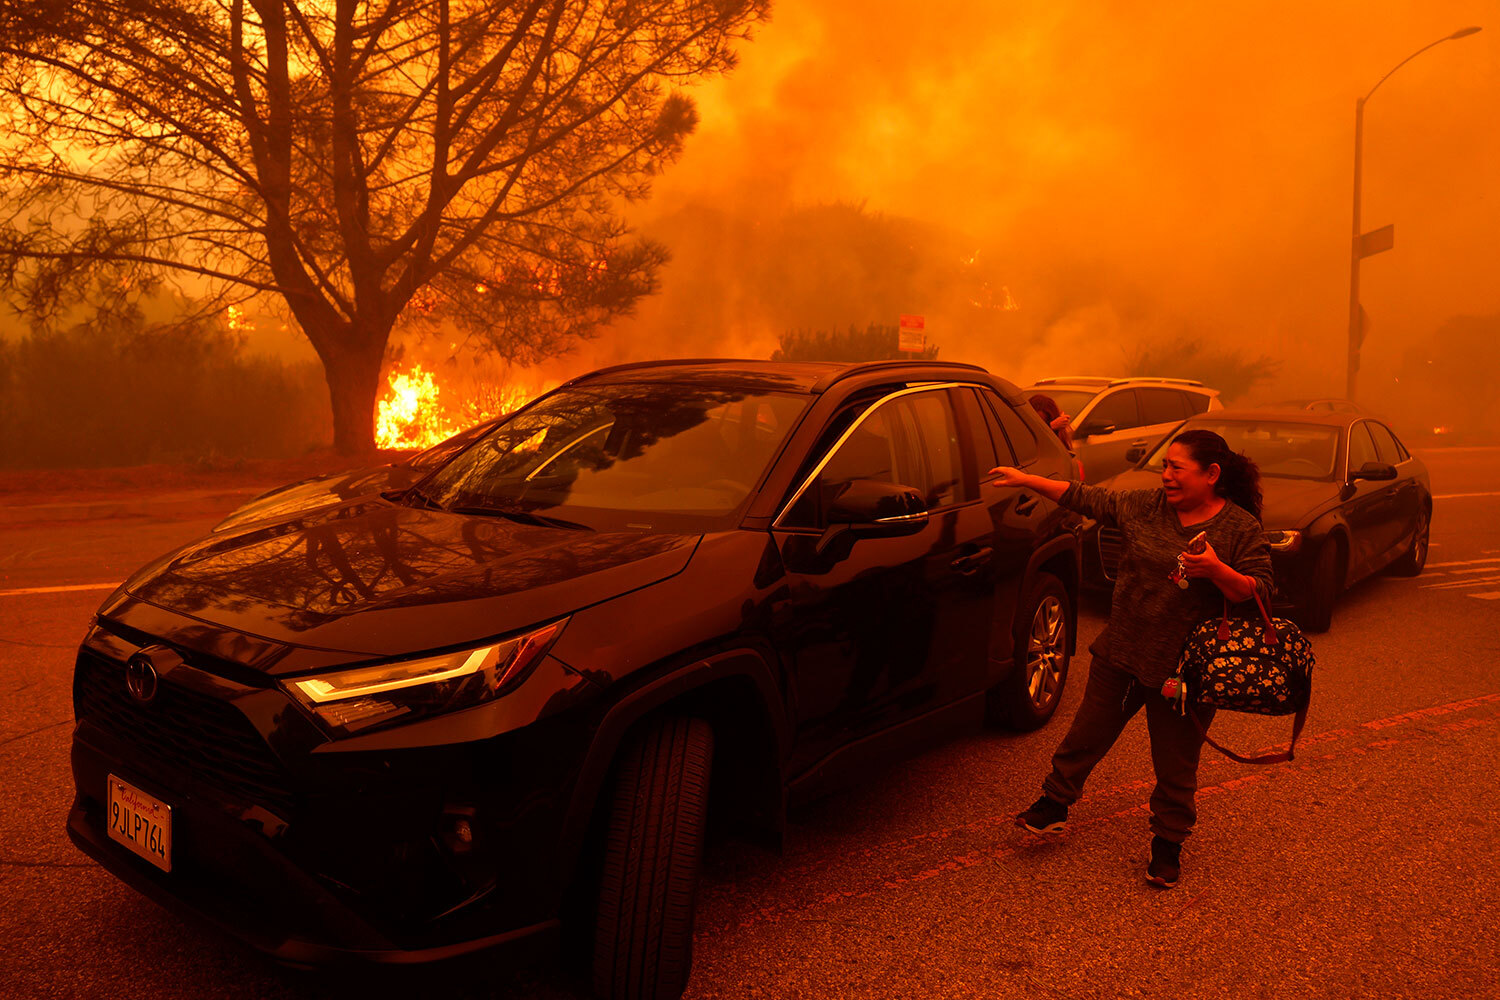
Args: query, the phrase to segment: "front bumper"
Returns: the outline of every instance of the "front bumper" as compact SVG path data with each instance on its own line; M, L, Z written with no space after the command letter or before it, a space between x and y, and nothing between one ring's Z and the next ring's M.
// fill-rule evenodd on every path
M571 873L560 849L568 800L592 718L557 665L537 671L505 711L526 709L529 700L558 710L504 733L454 715L388 731L360 748L325 738L280 691L186 662L163 675L155 701L141 706L125 693L123 673L129 650L118 638L94 629L80 654L73 687L77 716L71 751L76 797L66 823L71 840L110 872L170 909L216 926L280 962L305 967L354 963L413 964L440 960L495 947L519 960L552 955L561 901ZM109 838L104 820L107 780L112 773L172 808L172 866L165 873Z
M257 872L267 876L260 888L279 884L281 901L268 912L268 899L249 897L205 871L161 872L106 837L100 812L80 795L68 815L67 832L78 848L127 885L186 920L204 922L282 964L305 969L358 965L408 965L438 962L484 950L517 967L555 955L561 923L554 919L482 938L423 948L400 948L335 899L270 857L251 857L252 865L241 874ZM287 926L288 913L299 913L304 926L293 929ZM200 834L214 835L215 824L195 824ZM287 909L292 899L300 899L306 909Z

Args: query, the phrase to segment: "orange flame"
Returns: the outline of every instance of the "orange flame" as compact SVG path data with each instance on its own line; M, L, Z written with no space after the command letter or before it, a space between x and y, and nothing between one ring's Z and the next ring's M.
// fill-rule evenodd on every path
M382 449L403 450L426 449L463 429L513 411L540 393L541 389L529 390L523 387L482 383L462 394L461 400L445 399L433 373L414 363L407 371L391 370L385 395L377 404L375 436L377 446Z

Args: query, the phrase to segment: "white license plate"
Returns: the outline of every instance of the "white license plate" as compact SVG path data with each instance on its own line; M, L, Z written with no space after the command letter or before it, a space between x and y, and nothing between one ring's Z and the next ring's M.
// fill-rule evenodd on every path
M107 820L109 836L164 871L171 871L171 807L152 796L114 776L108 775Z

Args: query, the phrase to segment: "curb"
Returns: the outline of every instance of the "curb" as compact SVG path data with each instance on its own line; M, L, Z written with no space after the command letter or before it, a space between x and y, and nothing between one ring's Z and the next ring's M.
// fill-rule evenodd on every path
M231 491L209 490L109 500L0 506L0 525L136 517L170 517L194 514L226 513L264 491L255 487Z

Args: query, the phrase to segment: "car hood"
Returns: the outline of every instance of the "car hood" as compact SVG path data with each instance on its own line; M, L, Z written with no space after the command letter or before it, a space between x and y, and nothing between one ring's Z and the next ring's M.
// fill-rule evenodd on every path
M404 464L387 464L315 477L277 488L258 496L229 514L212 529L216 533L322 506L367 497L386 490L408 488L421 476Z
M543 622L667 578L684 569L701 535L632 532L601 532L519 523L501 518L413 508L377 498L326 507L272 522L211 535L143 567L123 587L135 600L276 643L376 656L394 656L483 640Z
M1261 483L1263 498L1263 512L1262 523L1267 530L1290 530L1304 527L1312 518L1337 501L1339 492L1337 484L1329 482L1270 477L1263 477ZM1103 481L1098 485L1116 490L1152 489L1160 486L1161 478L1158 472L1142 469L1132 469Z

